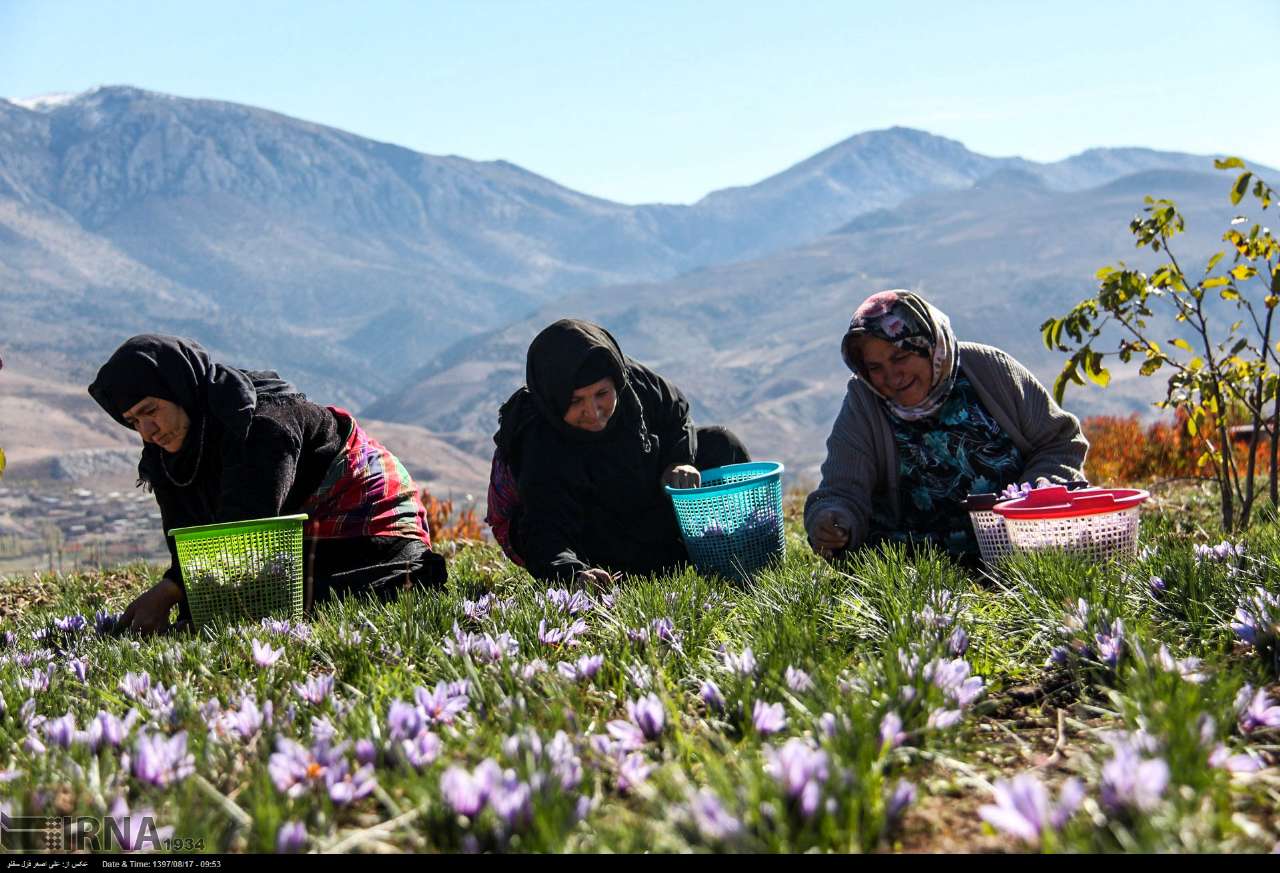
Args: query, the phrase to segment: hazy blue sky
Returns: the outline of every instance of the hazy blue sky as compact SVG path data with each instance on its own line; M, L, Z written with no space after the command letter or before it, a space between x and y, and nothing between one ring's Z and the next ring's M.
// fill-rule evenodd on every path
M1141 145L1182 151L1235 153L1280 168L1280 115L1273 101L1280 78L1280 0L1036 3L989 0L932 2L664 2L457 2L141 2L90 0L0 0L0 96L17 97L115 84L257 105L429 153L506 159L581 191L626 202L690 202L717 188L755 182L857 132L899 124L950 136L985 154L1054 161L1092 146Z

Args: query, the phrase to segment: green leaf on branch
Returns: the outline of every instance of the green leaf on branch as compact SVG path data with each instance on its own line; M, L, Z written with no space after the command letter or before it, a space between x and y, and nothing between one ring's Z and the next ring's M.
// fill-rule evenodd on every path
M1229 157L1220 160L1214 159L1214 165L1216 169L1223 170L1235 168L1243 169L1245 166L1244 162L1238 157Z
M1251 266L1244 264L1239 264L1230 271L1230 275L1238 281L1244 281L1258 274L1257 270Z
M1249 183L1252 176L1252 172L1245 172L1238 177L1233 187L1230 197L1232 205L1238 205L1247 192Z
M1169 342L1174 346L1188 352L1192 352L1193 350L1190 344L1186 340L1179 338L1174 339Z
M1140 375L1145 377L1152 375L1159 370L1163 362L1162 358L1150 358L1143 362L1139 370Z
M1213 256L1209 261L1204 273L1207 275L1212 272L1212 271L1225 255L1225 252L1220 251Z
M1239 291L1233 286L1229 286L1223 288L1220 292L1220 296L1225 300L1239 300L1240 296Z
M1220 287L1228 285L1230 283L1230 279L1225 276L1218 276L1204 281L1201 286L1205 289L1208 289Z
M1085 355L1083 360L1085 373L1091 381L1103 388L1107 387L1110 381L1110 374L1102 365L1102 355L1089 349Z

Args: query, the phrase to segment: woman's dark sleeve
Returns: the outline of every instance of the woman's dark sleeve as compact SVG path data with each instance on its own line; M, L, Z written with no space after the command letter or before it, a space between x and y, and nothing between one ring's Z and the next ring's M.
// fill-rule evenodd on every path
M231 447L224 454L220 485L220 501L217 515L220 522L273 517L280 515L296 475L302 444L301 424L287 414L280 418L259 414L254 416L245 441L238 447Z
M583 530L582 508L571 494L564 480L556 475L563 473L556 464L538 463L539 452L525 449L523 466L517 484L522 505L519 526L519 547L531 575L542 581L570 581L577 572L588 568L575 552L573 544L581 541Z
M661 465L664 470L674 465L693 465L697 451L696 429L690 415L689 403L678 387L668 380L641 365L631 362L630 367L634 386L645 410L649 427L660 439Z

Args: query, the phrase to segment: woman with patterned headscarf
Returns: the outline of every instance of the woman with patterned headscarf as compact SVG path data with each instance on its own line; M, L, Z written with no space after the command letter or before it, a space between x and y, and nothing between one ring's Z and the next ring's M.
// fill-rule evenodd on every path
M890 290L872 295L857 308L842 342L843 359L854 375L828 440L820 487L807 498L804 520L812 547L828 558L860 545L889 541L934 545L958 557L976 556L978 550L964 503L970 493L997 492L1009 484L1040 480L1063 482L1079 479L1088 447L1077 418L1061 409L1030 372L1006 353L986 345L957 342L947 316L910 291Z
M446 572L443 559L432 552L423 505L409 474L395 456L367 434L346 410L313 404L274 372L244 370L213 361L197 342L173 336L138 335L125 342L100 369L88 392L116 422L137 432L143 444L138 470L140 483L154 492L165 531L179 527L307 513L305 528L314 601L363 592L385 600L406 586L444 584ZM189 618L182 575L172 538L168 539L172 563L157 585L137 597L121 616L117 628L145 633L163 629L175 604L184 619Z

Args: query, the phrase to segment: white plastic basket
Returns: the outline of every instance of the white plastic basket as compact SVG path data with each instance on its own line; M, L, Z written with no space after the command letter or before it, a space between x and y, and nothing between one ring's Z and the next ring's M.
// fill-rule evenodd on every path
M973 527L981 558L985 563L992 563L1008 555L1013 550L1004 518L993 511L987 510L970 511L969 516Z
M1099 561L1137 553L1139 525L1139 505L1147 499L1149 493L1136 489L1106 489L1094 488L1068 493L1066 488L1054 486L1035 490L1025 497L998 503L993 512L1003 518L1010 548L1017 551L1037 551L1049 549L1061 549Z

